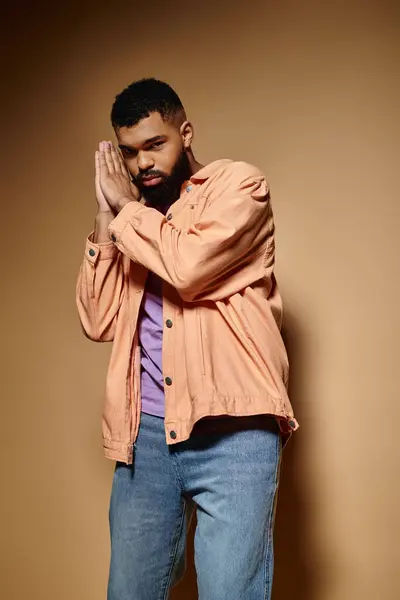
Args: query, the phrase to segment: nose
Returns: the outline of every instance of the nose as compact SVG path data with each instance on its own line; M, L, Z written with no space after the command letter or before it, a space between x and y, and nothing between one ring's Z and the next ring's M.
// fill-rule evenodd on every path
M149 153L145 152L141 152L138 154L137 161L139 171L146 171L153 168L154 166L154 161Z

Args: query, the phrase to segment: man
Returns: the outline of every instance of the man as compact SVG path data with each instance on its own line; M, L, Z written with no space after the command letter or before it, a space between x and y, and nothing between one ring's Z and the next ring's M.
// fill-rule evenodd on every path
M110 504L111 554L108 600L165 600L184 560L186 528L192 505L197 509L195 559L200 600L264 600L271 597L273 562L272 534L282 443L297 426L287 394L288 361L280 333L282 307L274 275L274 228L268 186L262 172L247 163L219 160L204 167L196 161L192 150L193 128L176 93L165 83L149 78L134 83L117 96L110 115L120 149L109 142L102 142L96 155L96 194L98 206L94 232L89 236L77 288L77 305L86 336L96 341L113 341L103 420L103 437L106 456L117 461Z

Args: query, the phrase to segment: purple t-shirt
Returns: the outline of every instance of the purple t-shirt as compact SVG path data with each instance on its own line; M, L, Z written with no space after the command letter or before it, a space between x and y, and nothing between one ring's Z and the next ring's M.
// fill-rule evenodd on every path
M162 367L163 318L162 279L153 273L149 272L139 315L138 333L141 350L141 386L142 412L159 417L165 417L164 381ZM169 209L170 203L158 207L159 211L165 215Z
M139 319L138 335L141 348L141 384L142 412L162 418L165 414L164 383L162 368L163 313L162 281L155 273L149 272L140 312Z

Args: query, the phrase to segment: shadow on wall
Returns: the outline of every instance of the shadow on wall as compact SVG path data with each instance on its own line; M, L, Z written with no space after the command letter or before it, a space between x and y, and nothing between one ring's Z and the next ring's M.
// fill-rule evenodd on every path
M273 595L273 600L286 600L291 597L297 600L317 600L318 591L316 577L318 572L315 547L311 534L311 517L310 510L312 505L309 501L310 493L307 489L308 481L306 474L310 471L305 463L305 448L307 444L309 418L307 412L306 390L308 386L304 375L312 370L305 362L307 354L300 323L291 312L285 311L285 319L282 335L288 352L290 364L290 397L301 428L293 435L284 452L275 527L275 569Z
M301 402L306 387L303 373L310 370L304 368L304 358L306 354L302 345L301 327L293 316L285 312L285 324L283 330L283 336L291 364L290 393L297 417L301 424L301 429L294 434L284 452L275 529L275 570L273 594L273 600L286 600L291 597L297 600L317 600L317 581L318 567L310 531L310 503L306 501L305 478L301 475L307 471L301 461L304 455L303 448L306 443L307 429L307 417L305 407ZM198 600L193 555L193 539L195 522L193 518L188 539L188 563L185 578L173 589L169 600Z

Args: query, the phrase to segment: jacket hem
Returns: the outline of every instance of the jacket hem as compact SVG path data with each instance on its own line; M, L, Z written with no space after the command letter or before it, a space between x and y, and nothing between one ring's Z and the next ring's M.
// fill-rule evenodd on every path
M196 423L205 418L226 416L229 417L245 417L261 415L269 415L276 418L280 431L284 437L290 437L292 432L299 428L299 424L292 414L288 414L283 411L273 411L270 409L255 408L251 410L235 411L224 410L208 411L204 413L200 413L193 418L185 421L165 421L166 437L167 444L171 445L188 440ZM171 431L173 434L171 438Z
M118 462L122 462L128 465L133 463L133 443L128 445L123 442L119 442L108 439L103 439L103 446L104 454L107 459L113 460Z

